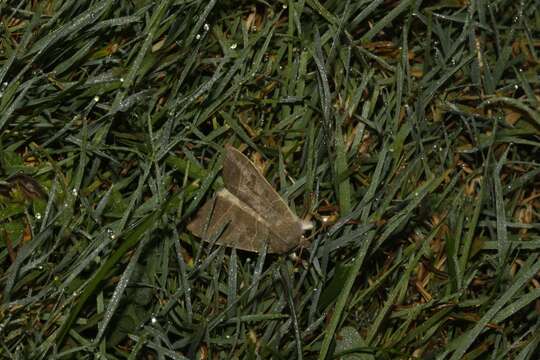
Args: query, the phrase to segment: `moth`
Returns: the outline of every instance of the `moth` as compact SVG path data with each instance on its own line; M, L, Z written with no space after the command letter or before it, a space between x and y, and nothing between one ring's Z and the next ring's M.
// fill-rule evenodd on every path
M285 253L308 241L303 238L303 231L310 229L312 225L299 219L251 161L241 152L230 145L226 145L223 166L224 189L217 192L213 199L208 200L200 209L193 220L187 226L188 230L196 236L208 241L211 236L224 229L215 242L222 245L248 251L260 252L267 243L267 253Z

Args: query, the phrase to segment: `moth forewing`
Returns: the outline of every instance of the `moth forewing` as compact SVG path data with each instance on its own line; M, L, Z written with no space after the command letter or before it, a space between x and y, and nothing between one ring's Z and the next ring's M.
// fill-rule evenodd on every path
M268 223L277 228L276 230L283 235L292 231L299 236L302 234L300 220L292 211L284 200L274 189L266 179L257 169L253 163L243 154L232 146L226 145L226 154L223 167L223 174L225 186L228 190L242 201L252 208L255 212L264 216Z

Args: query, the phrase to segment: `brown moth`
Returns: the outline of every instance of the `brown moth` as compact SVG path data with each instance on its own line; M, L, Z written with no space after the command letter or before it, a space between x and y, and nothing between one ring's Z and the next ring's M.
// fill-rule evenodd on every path
M226 152L223 165L223 175L225 188L217 192L214 199L208 200L197 213L194 219L187 227L195 236L208 240L214 234L224 228L223 232L215 242L221 245L237 248L243 250L257 252L263 249L264 245L268 244L268 253L286 253L306 241L302 235L304 230L311 228L311 224L305 223L294 214L286 203L247 157L230 145L226 145Z

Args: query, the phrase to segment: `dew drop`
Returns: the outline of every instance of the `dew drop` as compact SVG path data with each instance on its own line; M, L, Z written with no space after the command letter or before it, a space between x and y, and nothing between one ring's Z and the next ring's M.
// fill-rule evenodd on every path
M211 26L207 23L205 23L203 27L204 31L209 31L210 27Z
M516 90L520 89L519 88L519 87L516 83L514 86L515 91Z
M123 83L124 82L124 78L122 77L118 80Z
M234 49L233 50L237 48L237 43L233 43L230 47L230 49Z
M414 194L415 197L418 197L419 195L418 191L417 193L416 191Z
M94 101L95 102L99 102L100 98L100 97L96 95L96 97L95 95L93 99Z
M72 193L73 196L76 197L78 196L78 190L75 188L73 188L71 193Z
M199 34L198 34L195 36L196 40L200 40L201 39L201 35Z
M283 4L282 7L283 9L287 9L288 8L287 4Z
M157 321L156 317L152 317L151 319L151 323L154 324L158 323L157 322Z
M40 214L39 212L35 214L35 218L38 220L41 220L42 217L41 212Z

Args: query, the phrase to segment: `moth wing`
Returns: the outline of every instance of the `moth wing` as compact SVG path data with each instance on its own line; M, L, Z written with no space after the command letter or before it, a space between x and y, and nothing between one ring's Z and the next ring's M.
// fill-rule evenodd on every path
M298 241L293 244L289 243L274 232L271 227L261 216L257 214L248 206L226 189L221 189L216 195L214 199L208 200L198 212L192 222L188 224L188 229L196 236L208 241L219 231L224 228L223 232L217 238L216 243L222 245L248 251L257 252L261 251L265 244L268 244L268 253L283 253L288 251L298 245Z
M232 146L227 145L223 168L223 174L225 186L233 195L252 209L268 223L271 227L273 232L284 240L289 244L296 246L299 242L302 234L302 223L281 197L273 188L263 175L259 172L253 163L243 154Z

